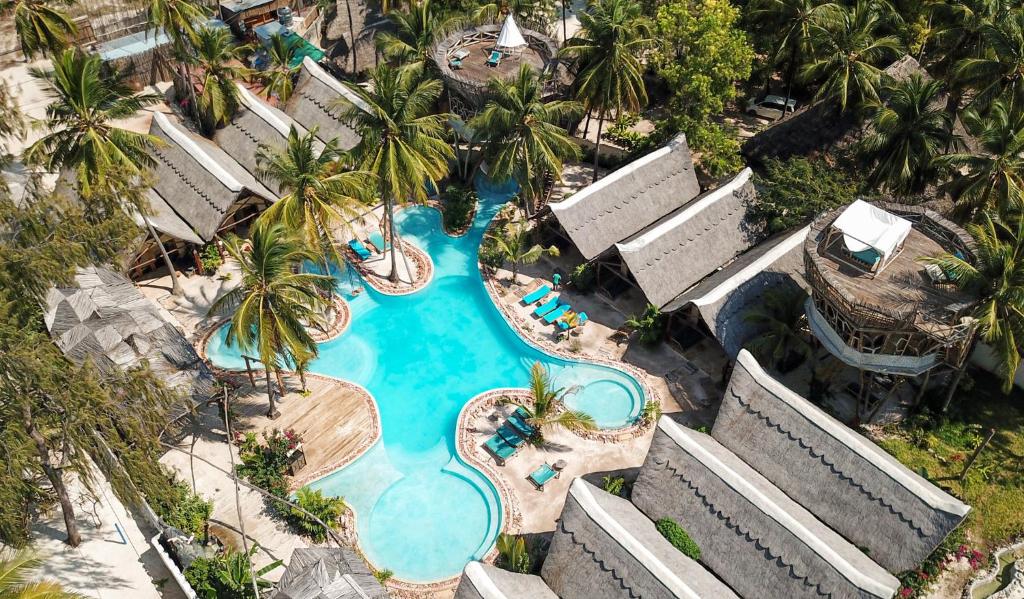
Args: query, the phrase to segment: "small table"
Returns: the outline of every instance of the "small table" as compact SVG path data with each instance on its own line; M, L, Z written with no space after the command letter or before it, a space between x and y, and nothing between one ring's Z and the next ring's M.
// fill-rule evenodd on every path
M559 471L563 470L567 465L566 461L561 459L559 459L552 466L554 470Z

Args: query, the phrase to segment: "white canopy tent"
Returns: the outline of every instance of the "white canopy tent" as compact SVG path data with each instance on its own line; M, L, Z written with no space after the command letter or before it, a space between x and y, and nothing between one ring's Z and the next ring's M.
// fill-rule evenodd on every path
M496 49L506 54L510 54L514 52L520 52L528 45L527 42L521 33L512 15L510 13L505 20L495 45Z
M844 247L860 261L868 264L873 272L879 271L898 254L912 228L911 222L861 200L856 200L842 212L831 225L842 234ZM878 255L875 259L864 258L873 253Z

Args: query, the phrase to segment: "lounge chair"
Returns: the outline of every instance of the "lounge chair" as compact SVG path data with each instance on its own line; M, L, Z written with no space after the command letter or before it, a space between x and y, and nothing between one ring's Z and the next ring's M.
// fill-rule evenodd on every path
M527 440L512 427L506 424L498 428L497 434L505 440L509 444L516 448L521 447Z
M525 417L520 416L518 413L514 413L507 419L506 424L514 428L517 432L526 437L532 437L537 431L526 421Z
M534 486L543 493L546 483L552 479L560 477L560 473L547 463L544 463L527 477Z
M380 253L382 253L390 248L391 244L386 242L383 236L380 232L375 231L368 236L369 243Z
M536 290L528 294L522 298L523 304L531 304L536 302L548 295L551 291L551 287L545 284L540 287Z
M349 246L357 256L361 260L365 260L372 257L372 253L368 250L362 242L357 239L352 239L348 244Z
M558 307L559 296L556 295L542 305L537 307L534 311L534 315L540 317L545 315L554 310Z
M498 67L500 64L502 56L501 52L497 50L492 50L490 55L487 61L487 65L493 67Z
M518 449L510 444L498 435L494 435L483 444L485 448L496 460L498 464L503 466L509 458L515 455Z
M576 327L570 327L568 323L564 320L560 320L557 324L561 330L566 331L572 328L577 328L583 326L588 319L587 313L583 312L579 312L579 319Z
M461 69L462 65L462 60L460 59L453 58L449 60L449 65L451 69L456 70Z
M549 324L553 323L571 309L570 305L566 304L562 304L552 311L547 313L543 318Z

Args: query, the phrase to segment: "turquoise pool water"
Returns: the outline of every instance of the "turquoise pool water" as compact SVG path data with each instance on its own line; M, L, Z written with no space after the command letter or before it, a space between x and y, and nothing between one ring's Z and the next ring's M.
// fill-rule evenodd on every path
M352 313L351 327L339 338L320 346L320 357L309 370L362 384L375 396L382 418L383 440L350 465L311 484L329 494L343 497L356 510L361 548L376 567L391 569L398 578L425 583L457 575L468 561L487 554L501 526L501 509L496 490L479 472L463 463L455 454L455 425L460 409L471 397L497 387L526 387L529 367L537 360L547 365L557 386L579 388L566 400L570 407L591 413L602 428L623 427L638 416L644 394L633 377L612 368L557 359L529 346L508 326L489 298L479 275L476 256L486 225L512 194L509 189L485 189L471 231L457 240L442 234L438 212L420 206L401 211L396 220L403 237L429 253L435 264L434 278L427 288L405 297L384 296L369 289L353 298L351 290L362 282L351 272L336 276L340 291L346 294ZM224 331L212 338L207 349L210 359L220 367L243 368L237 349L224 347Z

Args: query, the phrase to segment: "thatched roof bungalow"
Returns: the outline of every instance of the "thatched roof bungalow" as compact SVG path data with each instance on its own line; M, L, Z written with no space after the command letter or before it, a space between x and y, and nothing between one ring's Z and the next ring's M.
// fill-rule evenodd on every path
M590 598L675 597L693 599L736 599L736 594L699 564L684 555L667 541L656 529L653 522L628 501L605 492L578 478L572 483L540 575L557 596L568 598Z
M340 149L349 150L356 146L360 140L358 133L350 124L341 118L345 109L338 106L339 102L346 102L367 110L365 103L342 83L307 56L303 61L293 93L283 107L284 112L297 122L307 129L317 128L317 136L325 143L337 138Z
M136 367L147 361L151 370L169 386L180 390L197 402L207 400L212 394L214 380L212 374L191 345L154 302L143 296L127 278L106 268L92 266L78 270L73 287L50 289L45 300L44 321L55 343L69 360L77 364L90 360L101 370Z
M559 598L546 585L540 577L532 575L514 573L477 561L472 561L466 565L455 594L455 599L518 599L522 598L539 599L555 599Z
M283 150L287 145L287 139L292 126L301 134L307 134L307 130L282 111L267 104L239 83L237 85L242 106L228 125L216 132L214 140L225 152L235 160L254 178L258 180L278 198L281 194L281 190L277 182L268 177L260 177L258 173L257 155L260 147L265 146L271 150Z
M652 520L668 517L680 523L703 552L700 560L743 597L820 597L872 599L891 598L900 586L900 581L794 501L773 484L712 437L678 425L668 417L660 419L653 441L632 493L633 503ZM789 468L784 475L802 482L803 469Z
M797 231L778 235L752 248L735 260L665 306L665 312L687 311L691 318L698 321L716 338L730 358L735 358L746 342L759 332L753 325L745 320L745 313L760 303L766 292L780 286L796 286L808 288L803 276L803 243L809 230L809 226Z
M660 307L665 306L699 281L754 245L761 236L747 224L747 207L756 194L751 178L753 172L748 168L723 185L700 196L629 238L615 244L619 254L650 304Z
M273 599L375 599L389 597L388 592L375 578L362 558L350 549L326 547L300 548L293 552L286 570L277 584Z
M949 533L963 521L971 508L914 473L862 436L851 430L767 374L746 350L740 353L711 435L820 519L859 547L867 548L872 559L895 573L910 569L921 563Z
M553 213L569 238L587 260L593 259L695 198L700 192L689 149L684 135L680 135L666 146L619 169L561 202L548 204Z

